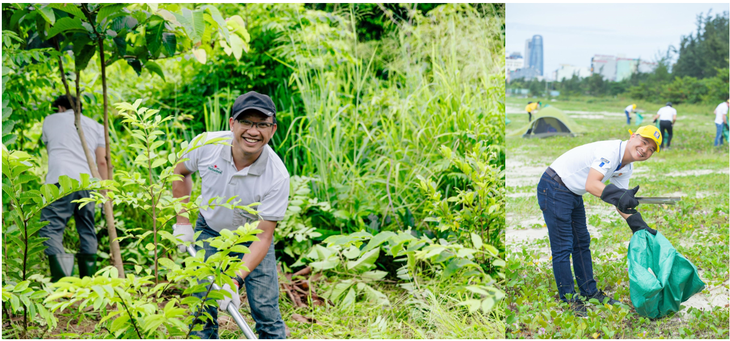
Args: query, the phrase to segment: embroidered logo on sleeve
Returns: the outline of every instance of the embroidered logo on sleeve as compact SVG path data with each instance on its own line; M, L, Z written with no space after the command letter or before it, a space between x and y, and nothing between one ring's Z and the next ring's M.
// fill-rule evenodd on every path
M605 165L606 169L610 163L610 161L604 158L601 158L601 163L599 165L600 168L604 168Z

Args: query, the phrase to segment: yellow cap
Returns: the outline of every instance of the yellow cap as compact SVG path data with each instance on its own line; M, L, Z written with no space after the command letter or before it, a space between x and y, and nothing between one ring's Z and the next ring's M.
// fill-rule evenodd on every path
M662 141L662 134L656 126L650 125L646 125L648 126L643 126L637 129L636 133L643 137L648 138L652 140L656 143L656 151L659 152ZM630 134L634 133L629 129Z
M632 104L633 109L636 109L636 104Z

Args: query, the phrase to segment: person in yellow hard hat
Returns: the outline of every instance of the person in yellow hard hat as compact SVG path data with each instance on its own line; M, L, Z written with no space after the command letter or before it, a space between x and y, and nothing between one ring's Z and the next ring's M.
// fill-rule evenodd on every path
M633 171L633 162L647 160L661 148L662 136L656 126L642 126L627 139L595 142L573 148L560 156L546 169L537 186L537 194L538 202L547 226L551 250L553 271L559 294L560 300L571 303L571 307L577 316L586 316L586 308L583 302L593 298L612 304L620 303L598 289L594 278L590 248L590 235L587 228L583 195L589 193L616 207L618 212L627 222L633 232L644 229L656 235L655 230L649 228L635 208L639 204L635 196L639 186L629 190L629 181ZM575 282L578 284L580 295L575 294ZM575 281L571 269L571 255L575 274ZM605 184L609 179L611 184Z
M635 112L636 110L636 104L631 104L625 108L625 112L627 120L627 125L630 125L631 119L631 113Z
M528 102L527 106L525 108L528 114L528 122L531 122L533 114L537 113L538 110L541 105L541 102Z

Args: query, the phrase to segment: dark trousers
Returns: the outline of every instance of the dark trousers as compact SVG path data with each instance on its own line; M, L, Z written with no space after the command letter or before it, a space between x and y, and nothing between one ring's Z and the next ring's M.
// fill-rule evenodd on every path
M90 197L89 191L79 191L70 194L54 202L48 206L42 209L40 220L50 222L39 230L39 236L47 239L42 243L46 246L45 253L47 255L66 254L62 243L65 228L67 223L72 215L74 218L80 242L80 253L89 254L93 254L97 253L98 244L97 239L94 222L94 203L88 204L82 208L79 208L80 204L71 202L74 200Z
M631 125L630 124L631 119L629 111L625 111L625 113L627 120L627 125Z
M528 111L527 114L528 112L528 122L531 122L532 118L532 113Z
M260 339L286 339L285 326L279 308L279 288L275 254L274 242L273 240L265 257L261 262L245 279L245 287L252 316L256 323L256 330ZM203 330L190 333L202 339L218 339L218 306L206 307L206 311L212 318L204 324ZM203 240L220 236L218 232L209 227L203 217L199 214L195 228L195 232L201 232L197 240ZM205 248L205 259L216 253L217 249L205 241L203 247L196 246L197 252ZM244 254L231 252L229 256L242 258ZM205 296L205 292L192 294L201 299ZM250 246L251 242L246 242L245 246Z
M673 134L673 125L672 121L666 120L660 120L660 130L662 134L663 138L661 147L664 148L666 142L666 147L670 147Z
M573 193L566 187L544 172L537 188L538 202L548 229L552 258L553 271L559 294L561 300L568 302L566 294L575 294L573 274L571 270L571 255L575 276L581 295L586 296L594 295L597 291L596 283L593 276L592 260L590 250L590 235L587 229L585 210L582 197Z

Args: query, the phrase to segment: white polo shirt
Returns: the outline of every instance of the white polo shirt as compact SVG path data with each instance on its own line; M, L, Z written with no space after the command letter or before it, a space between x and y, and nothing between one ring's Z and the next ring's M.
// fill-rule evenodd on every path
M587 193L585 186L590 169L594 169L600 172L604 176L601 182L605 183L610 179L611 183L622 189L628 189L630 177L633 169L631 165L621 165L621 160L624 155L627 141L615 140L590 143L574 148L565 153L553 162L550 167L559 175L564 183L574 194L581 195Z
M231 146L216 144L201 147L190 152L185 157L190 158L183 163L190 172L199 172L202 179L201 195L202 199L201 205L207 205L211 198L218 197L222 199L222 203L226 202L230 197L238 196L230 203L240 205L248 205L259 201L260 205L253 207L258 213L261 220L274 221L283 220L288 203L289 193L289 175L283 162L267 144L258 159L252 164L239 171L236 168L231 155ZM199 210L210 228L219 232L224 229L234 230L246 223L260 220L242 209L236 209L232 210L224 207L216 207ZM231 131L208 132L207 139L226 137L231 144L233 135Z
M668 106L667 106L660 108L657 113L658 115L659 113L659 120L664 120L671 121L676 117L677 113L676 109L673 108Z
M726 115L728 112L728 104L727 102L723 102L717 106L715 110L716 117L714 123L718 124L722 124L723 122L723 115Z
M91 174L91 172L74 123L74 113L72 109L61 113L51 114L44 119L41 138L47 149L48 155L48 171L45 184L57 184L59 176L65 175L80 181L80 174ZM96 148L105 147L104 129L102 125L91 118L81 115L81 124L87 144L94 162L96 156L94 152Z
M625 110L627 112L631 113L633 110L633 105L630 105L626 107Z

